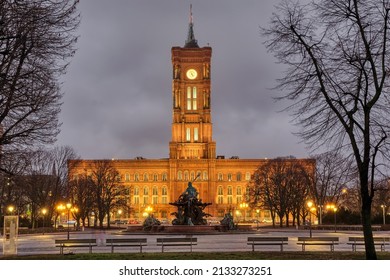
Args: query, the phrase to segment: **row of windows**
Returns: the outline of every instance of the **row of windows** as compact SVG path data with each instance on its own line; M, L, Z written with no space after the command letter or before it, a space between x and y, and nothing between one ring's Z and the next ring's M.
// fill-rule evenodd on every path
M148 180L152 179L152 181L158 181L159 179L159 175L157 174L152 174L150 179L149 173L145 173L141 176L139 173L135 173L134 176L134 181L140 181L141 177L143 181L150 181ZM124 179L126 182L131 181L131 175L128 173L126 173L124 177ZM167 173L163 173L161 176L161 180L163 181L167 181L168 180L168 176Z
M177 180L182 181L182 180L187 181L193 181L196 177L200 180L204 180L204 181L208 180L208 171L197 171L195 174L195 171L178 171L177 176ZM137 182L142 180L142 181L146 182L151 180L155 182L159 181L159 174L153 174L150 177L150 173L145 173L140 175L139 173L134 173L133 177L128 173L124 173L124 181L126 182L133 181ZM242 181L242 173L239 172L235 174L230 173L226 174L226 178L223 173L217 173L217 181L223 181L227 178L227 181ZM252 178L250 172L245 172L245 180L248 181ZM167 181L168 177L167 173L163 173L161 176L161 181ZM76 181L79 177L75 174L74 178Z

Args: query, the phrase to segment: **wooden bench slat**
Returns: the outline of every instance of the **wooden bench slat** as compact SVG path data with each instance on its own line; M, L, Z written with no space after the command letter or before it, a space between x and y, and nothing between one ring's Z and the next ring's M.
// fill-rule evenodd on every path
M139 247L141 253L144 246L147 246L147 239L145 238L108 238L110 239L106 239L106 246L111 246L111 253L114 253L114 248L117 247Z
M280 251L283 251L283 245L287 245L288 243L288 237L261 237L255 236L257 237L248 237L247 240L247 245L251 245L252 246L252 250L253 252L255 250L255 246L271 245L275 245L280 246Z
M63 251L64 247L78 247L82 248L85 247L89 247L89 253L92 253L92 247L97 246L96 239L64 239L60 240L55 240L55 244L59 244L55 247L59 247L60 249L60 254L63 254Z
M321 246L323 245L330 246L330 249L333 253L334 249L334 245L338 245L339 243L339 237L298 237L298 245L302 245L302 251L305 251L305 247L308 246L312 245Z
M363 246L365 245L365 241L364 237L360 236L356 236L354 237L349 237L348 240L347 244L352 246L352 251L355 252L356 252L357 248L357 246ZM385 251L385 247L386 245L390 245L390 237L384 237L374 236L373 238L374 242L374 246L381 246L381 251Z
M191 253L192 251L192 246L197 245L197 238L191 237L187 238L157 238L157 246L161 246L162 250L163 253L164 251L164 247L169 246L189 246L191 249Z

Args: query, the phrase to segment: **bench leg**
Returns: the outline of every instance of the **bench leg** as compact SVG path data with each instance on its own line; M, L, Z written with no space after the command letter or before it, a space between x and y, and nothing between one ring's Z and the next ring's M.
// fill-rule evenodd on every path
M111 249L111 253L114 253L114 246L112 244Z
M252 252L254 252L254 244L252 244Z
M305 244L302 244L302 250L304 253L305 249Z
M60 246L60 253L62 256L63 252L63 246Z
M90 246L89 249L89 253L92 253L92 246Z
M280 244L280 251L283 252L283 244Z
M142 247L143 247L140 243L140 253L142 253Z
M331 245L330 246L331 252L334 252L334 244L333 244Z

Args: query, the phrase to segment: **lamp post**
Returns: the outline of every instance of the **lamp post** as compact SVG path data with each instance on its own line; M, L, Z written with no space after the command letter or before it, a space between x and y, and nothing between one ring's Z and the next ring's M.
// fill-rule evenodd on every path
M260 209L256 209L257 217L256 221L257 225L257 231L259 228L259 215Z
M70 225L69 221L70 217L70 210L72 206L72 205L69 201L66 205L66 208L68 212L67 213L67 225L68 223L67 230L67 238L69 241L70 237Z
M312 215L313 203L312 201L308 201L307 204L307 205L309 209L309 235L311 239L312 236Z
M43 208L41 211L43 216L43 236L45 232L45 216L47 212L47 209Z
M386 223L386 218L385 213L386 209L385 211L386 207L386 205L381 205L383 217L383 225L387 224Z
M329 210L332 210L334 213L334 232L336 232L337 228L337 220L336 213L338 209L337 209L336 205L332 204L328 205L325 207Z

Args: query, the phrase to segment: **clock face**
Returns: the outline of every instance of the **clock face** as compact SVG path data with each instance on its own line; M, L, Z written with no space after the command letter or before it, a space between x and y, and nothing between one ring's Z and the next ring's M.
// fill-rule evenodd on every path
M196 70L194 69L191 69L187 70L186 74L187 78L192 80L196 78L197 76L198 75Z

